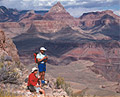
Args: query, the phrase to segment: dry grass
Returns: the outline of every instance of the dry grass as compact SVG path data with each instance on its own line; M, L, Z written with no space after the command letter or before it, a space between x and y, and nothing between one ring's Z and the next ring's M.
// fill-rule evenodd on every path
M16 97L14 94L1 90L0 91L0 97Z

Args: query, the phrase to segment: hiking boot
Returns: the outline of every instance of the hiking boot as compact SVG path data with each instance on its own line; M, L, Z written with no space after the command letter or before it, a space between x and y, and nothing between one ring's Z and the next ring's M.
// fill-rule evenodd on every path
M48 81L46 79L45 81L45 85L48 85Z

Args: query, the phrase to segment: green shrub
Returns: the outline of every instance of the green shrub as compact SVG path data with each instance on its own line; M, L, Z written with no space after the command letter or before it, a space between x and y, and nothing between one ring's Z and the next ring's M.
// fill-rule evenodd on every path
M0 81L4 83L18 84L19 80L18 82L18 78L21 76L19 76L19 72L16 70L14 65L9 65L7 63L5 67L0 69Z
M3 62L0 62L0 69L3 68L4 64Z
M64 78L60 77L58 77L56 81L56 86L59 90L60 87L61 89L62 87L65 83Z
M63 77L58 77L56 81L56 88L60 89L61 87L70 97L73 93L73 92L70 86L71 85L65 82Z

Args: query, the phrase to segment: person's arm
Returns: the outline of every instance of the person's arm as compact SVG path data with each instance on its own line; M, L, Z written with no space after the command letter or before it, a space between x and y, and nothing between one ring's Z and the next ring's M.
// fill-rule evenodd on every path
M39 85L41 89L41 79L40 81L39 79L40 85Z
M47 59L46 55L45 57L41 59L37 58L38 62L39 62L43 61Z
M47 62L48 58L46 55L46 60L45 58L44 62Z

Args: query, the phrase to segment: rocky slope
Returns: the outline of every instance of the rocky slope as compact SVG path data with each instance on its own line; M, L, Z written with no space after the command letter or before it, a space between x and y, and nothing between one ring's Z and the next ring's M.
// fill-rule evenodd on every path
M9 92L10 93L11 93L16 96L22 96L26 97L31 96L41 96L41 94L36 94L32 93L28 90L26 90L27 88L27 80L26 82L27 77L30 73L31 72L31 68L35 66L29 66L29 68L27 68L20 62L18 52L15 45L14 44L10 38L6 37L5 33L1 30L0 31L0 91L1 89L0 94L1 92L0 96L8 96L6 95L10 96ZM46 79L48 83L47 85L42 87L45 91L47 96L65 96L67 97L67 93L61 88L59 89L57 88L55 82L56 84L56 79L51 76L47 74L46 77Z
M4 32L0 30L0 85L7 84L7 83L10 84L18 84L22 81L19 80L20 76L22 76L22 71L24 68L24 67L20 62L18 52L15 45L14 44L10 38L6 37L5 33ZM0 88L3 89L2 86Z

